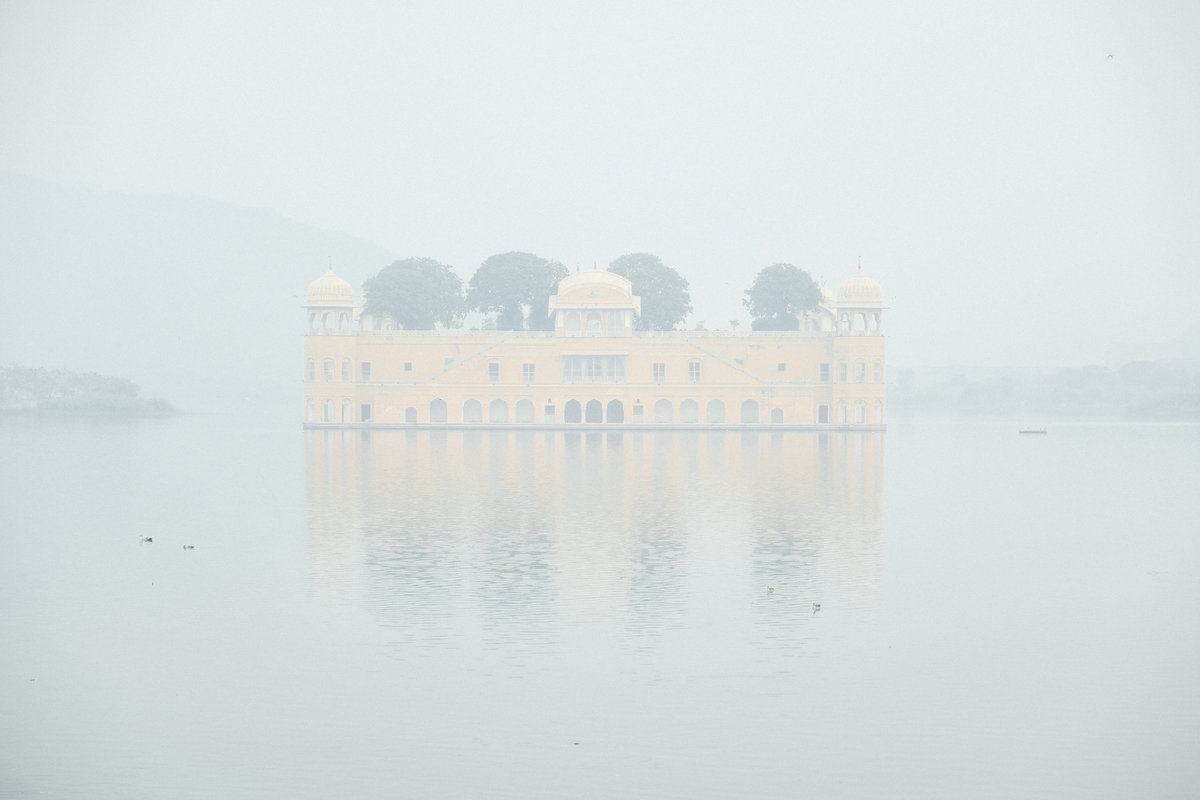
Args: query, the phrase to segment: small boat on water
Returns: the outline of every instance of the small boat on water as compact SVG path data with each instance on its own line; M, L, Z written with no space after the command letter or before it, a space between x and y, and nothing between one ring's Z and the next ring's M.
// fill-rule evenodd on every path
M1023 434L1043 435L1047 434L1047 428L1029 428L1027 429L1020 429L1018 433Z

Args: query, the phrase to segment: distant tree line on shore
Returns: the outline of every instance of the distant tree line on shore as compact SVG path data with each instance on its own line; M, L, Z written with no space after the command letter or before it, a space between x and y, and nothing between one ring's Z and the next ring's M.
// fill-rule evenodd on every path
M900 371L888 389L888 403L892 411L983 417L1029 417L1034 415L1063 419L1133 419L1167 421L1200 421L1200 364L1184 362L1156 362L1130 362L1116 369L1095 365L1062 369L1045 377L1011 376L971 381L960 375L933 383L918 383L910 371Z
M552 330L554 321L547 314L549 299L569 272L561 263L526 252L510 252L487 257L466 285L450 266L429 258L412 257L398 260L364 282L367 314L389 317L410 331L459 327L467 313L476 311L485 316L485 327L501 330ZM607 269L630 280L634 294L641 297L641 312L634 323L637 330L675 330L692 311L688 281L653 253L630 253L613 260ZM800 328L799 316L816 308L822 297L820 289L806 271L789 264L777 263L761 269L742 302L751 315L754 330L794 330Z
M0 412L9 413L39 412L136 416L166 416L177 412L166 400L141 398L138 386L128 379L97 374L3 365L0 369Z

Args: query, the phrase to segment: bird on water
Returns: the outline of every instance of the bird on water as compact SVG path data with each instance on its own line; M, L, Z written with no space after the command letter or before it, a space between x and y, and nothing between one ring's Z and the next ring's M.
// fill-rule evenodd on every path
M143 543L151 543L153 542L153 538L151 537L141 536L139 540Z
M821 608L821 604L819 603L814 602L812 605L812 610L813 614L817 613Z
M195 549L194 545L186 544L184 544L183 547L184 550L190 550Z

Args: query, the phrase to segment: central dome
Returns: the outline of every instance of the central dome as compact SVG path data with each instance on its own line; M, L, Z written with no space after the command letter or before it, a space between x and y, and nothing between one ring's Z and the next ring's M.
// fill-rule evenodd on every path
M336 275L331 268L327 273L310 284L307 297L307 305L353 305L353 291L350 284Z

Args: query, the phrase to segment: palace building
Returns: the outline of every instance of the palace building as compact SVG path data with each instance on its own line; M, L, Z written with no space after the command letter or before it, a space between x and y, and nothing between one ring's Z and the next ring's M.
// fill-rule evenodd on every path
M798 331L636 331L633 325L642 305L626 278L604 271L580 272L563 279L549 302L553 331L403 330L389 317L377 318L365 313L365 297L355 298L351 285L330 271L310 285L306 302L307 323L304 341L303 419L305 427L543 427L664 428L883 429L886 424L885 355L882 331L883 298L880 286L860 271L803 317Z

